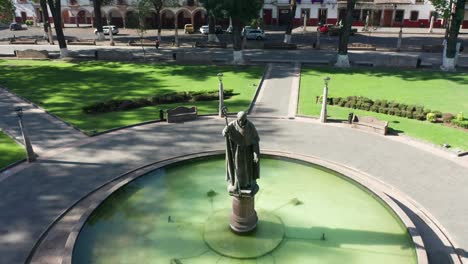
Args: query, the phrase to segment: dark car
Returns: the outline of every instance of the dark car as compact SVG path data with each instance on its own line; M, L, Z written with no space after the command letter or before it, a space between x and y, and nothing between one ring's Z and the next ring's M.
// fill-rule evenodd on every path
M23 28L21 24L19 23L12 23L9 25L9 29L12 31L21 30L23 30Z

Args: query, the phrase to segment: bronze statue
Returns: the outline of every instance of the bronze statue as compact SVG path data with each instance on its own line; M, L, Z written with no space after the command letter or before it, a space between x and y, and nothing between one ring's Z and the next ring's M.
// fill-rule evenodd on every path
M222 132L226 139L226 146L227 180L229 183L228 190L230 194L237 194L242 195L242 193L250 194L254 195L258 190L258 186L256 182L260 174L260 166L259 162L260 154L259 143L260 139L254 125L247 118L247 114L242 111L237 114L237 119L229 123L228 123L226 117L226 126Z

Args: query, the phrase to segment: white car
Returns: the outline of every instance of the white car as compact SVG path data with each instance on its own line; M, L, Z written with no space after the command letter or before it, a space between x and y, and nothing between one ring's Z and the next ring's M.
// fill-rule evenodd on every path
M109 33L109 29L112 28L112 33L113 35L117 35L119 32L118 28L116 26L110 25L112 26L103 26L103 33L106 35L110 34ZM97 34L97 29L94 30L95 34Z
M205 26L200 27L199 31L201 34L205 34L205 35L209 33L209 26L207 25L203 25Z
M245 31L245 35L246 39L251 40L255 39L256 40L264 40L265 38L265 34L263 30L259 29L254 29L252 30L247 30Z

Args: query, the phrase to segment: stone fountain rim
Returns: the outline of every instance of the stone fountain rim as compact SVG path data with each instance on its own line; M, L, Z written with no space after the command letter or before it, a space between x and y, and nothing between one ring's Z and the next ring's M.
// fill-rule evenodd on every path
M390 185L369 174L345 165L322 159L318 157L274 150L262 150L262 156L281 158L306 162L334 172L356 184L373 194L377 197L392 210L405 226L415 246L416 256L418 264L429 264L423 240L415 225L402 209L389 196L394 198L417 214L434 232L440 240L452 244L442 230L439 229L439 224L420 206L410 198ZM65 264L72 264L72 258L75 244L81 230L91 214L111 195L122 187L136 179L152 171L174 164L200 158L206 158L215 156L224 155L225 150L216 150L214 151L202 152L174 157L146 165L123 174L112 180L100 186L77 202L49 227L50 230L63 216L81 204L84 200L89 199L87 207L84 207L79 219L74 225L68 236L63 252L60 263ZM37 243L35 249L43 239L41 238ZM51 235L46 232L45 236Z

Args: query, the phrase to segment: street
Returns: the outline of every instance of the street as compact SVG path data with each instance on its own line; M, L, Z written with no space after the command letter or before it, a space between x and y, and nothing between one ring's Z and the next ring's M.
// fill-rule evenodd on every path
M350 43L360 43L374 45L379 49L392 49L396 48L398 37L398 28L384 28L372 29L367 32L361 32L362 28L358 28L359 32L350 38ZM433 34L428 34L427 29L407 28L403 29L402 50L413 51L420 49L422 45L441 45L444 37L444 29L435 29ZM0 29L0 44L6 44L9 39L14 37L18 38L22 37L38 39L40 44L47 44L43 39L43 29L40 27L31 27L20 31L10 31L8 28ZM317 41L317 34L315 27L308 27L305 33L301 26L293 31L292 42L298 45L298 48L302 49L313 48L313 44ZM94 28L89 26L80 28L72 27L63 28L66 39L95 39ZM266 31L266 40L251 40L247 41L247 48L254 48L262 42L282 42L284 37L284 31L279 28L274 28ZM130 41L134 41L140 39L139 32L135 29L119 29L119 33L113 37L117 45L126 45ZM179 41L182 46L191 46L196 42L202 42L207 40L207 36L199 33L189 34L185 34L183 29L178 29ZM338 36L330 36L326 34L320 34L320 40L321 48L330 49L335 49L338 42ZM161 47L165 47L172 46L174 39L175 30L162 30ZM152 29L144 32L143 38L155 40L157 35L157 30ZM217 35L221 42L227 42L229 46L232 42L232 35L226 33ZM465 41L468 39L468 32L461 32L459 38ZM97 44L100 45L107 45L106 41ZM108 34L105 39L109 39Z

